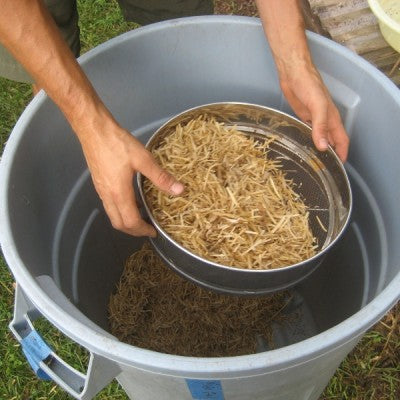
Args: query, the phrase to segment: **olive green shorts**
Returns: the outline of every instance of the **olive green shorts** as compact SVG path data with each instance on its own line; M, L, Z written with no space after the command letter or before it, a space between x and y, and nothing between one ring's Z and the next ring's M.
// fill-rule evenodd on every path
M213 14L213 0L117 0L126 20L134 22L143 25L164 20L188 16ZM52 15L64 38L72 50L77 58L80 52L80 42L79 37L78 14L76 0L43 0ZM19 63L15 60L5 48L0 45L0 76L16 81L32 83L32 79Z

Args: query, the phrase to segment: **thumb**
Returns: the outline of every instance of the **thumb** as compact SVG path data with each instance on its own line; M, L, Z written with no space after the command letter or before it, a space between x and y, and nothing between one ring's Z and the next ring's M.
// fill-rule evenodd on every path
M177 180L168 172L160 166L158 164L150 153L148 151L146 159L138 170L140 172L145 176L158 188L163 191L172 195L180 195L184 190L184 185Z

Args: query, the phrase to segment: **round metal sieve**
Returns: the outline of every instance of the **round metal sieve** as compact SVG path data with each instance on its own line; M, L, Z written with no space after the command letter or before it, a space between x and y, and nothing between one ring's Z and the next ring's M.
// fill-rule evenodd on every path
M332 148L324 152L318 151L313 144L310 127L289 115L273 109L258 105L239 103L213 103L188 110L172 118L156 131L147 143L147 147L150 151L158 146L166 136L173 132L178 124L183 124L201 115L210 115L229 126L233 125L240 131L261 140L272 135L276 138L269 146L268 158L278 158L286 176L295 183L297 193L301 195L308 209L310 227L318 243L318 251L316 255L300 263L275 269L257 270L242 269L221 265L207 260L192 253L173 240L162 228L152 214L143 190L143 177L138 173L138 187L146 211L158 234L157 238L150 240L159 254L171 268L185 277L205 287L222 292L234 294L247 295L265 294L284 289L297 284L312 272L321 262L325 254L341 235L346 227L351 213L352 199L350 184L344 167Z

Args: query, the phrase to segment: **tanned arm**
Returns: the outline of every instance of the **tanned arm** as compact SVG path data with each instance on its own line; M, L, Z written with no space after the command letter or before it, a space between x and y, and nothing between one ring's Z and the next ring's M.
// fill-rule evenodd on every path
M122 231L137 236L147 235L155 236L155 229L142 219L137 207L132 183L133 175L140 171L162 190L172 194L180 194L183 190L183 186L164 170L160 168L151 155L139 141L117 123L99 97L60 34L58 29L41 0L0 0L0 41L28 71L39 86L44 89L65 115L80 142L91 173L94 184L113 226Z

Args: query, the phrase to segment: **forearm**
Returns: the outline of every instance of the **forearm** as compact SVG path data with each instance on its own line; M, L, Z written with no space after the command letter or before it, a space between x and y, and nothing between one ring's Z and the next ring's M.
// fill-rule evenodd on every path
M260 17L262 21L264 30L271 48L278 71L281 79L285 79L289 69L294 65L309 68L312 62L305 33L304 21L298 0L256 0L257 5Z
M89 116L93 119L108 113L65 42L62 38L56 25L45 7L40 0L0 0L1 11L0 16L0 40L31 75L37 84L45 90L62 111L71 124L73 129L82 134L88 130L76 129L83 124L89 124L94 123Z

